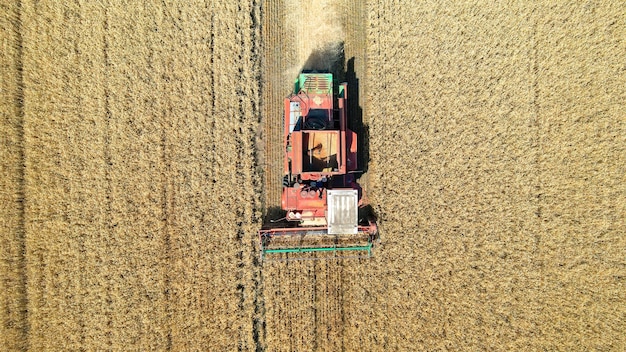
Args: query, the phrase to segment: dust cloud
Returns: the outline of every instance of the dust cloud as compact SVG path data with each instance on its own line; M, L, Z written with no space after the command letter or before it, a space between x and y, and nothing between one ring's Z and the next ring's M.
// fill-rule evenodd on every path
M287 69L285 74L291 80L300 72L304 70L315 71L331 71L333 67L342 56L345 34L338 8L334 1L326 0L312 2L295 0L287 0L285 3L287 8L286 25L289 33L293 34L293 45L297 46L295 52L297 65Z

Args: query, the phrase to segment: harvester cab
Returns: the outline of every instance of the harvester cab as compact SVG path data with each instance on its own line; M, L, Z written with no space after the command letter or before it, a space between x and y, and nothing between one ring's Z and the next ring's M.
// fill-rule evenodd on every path
M274 258L283 259L300 259L303 253L323 252L337 258L338 252L351 251L359 256L370 256L377 234L377 228L373 215L364 209L368 209L362 189L356 181L357 167L357 134L347 127L347 83L335 85L331 73L301 73L294 85L294 92L284 100L284 171L281 207L286 213L285 218L273 222L259 231L260 254L262 259Z

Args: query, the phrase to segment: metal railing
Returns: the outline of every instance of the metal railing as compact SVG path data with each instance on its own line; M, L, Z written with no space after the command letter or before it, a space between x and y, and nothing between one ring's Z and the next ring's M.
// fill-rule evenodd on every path
M372 236L368 233L369 227L364 226L360 226L357 235L347 235L343 236L329 235L322 228L283 228L259 231L260 257L261 260L290 260L313 259L356 258L368 258L372 256L372 250L373 246ZM314 242L324 239L339 242L345 242L361 240L359 244L348 244L336 243L325 245L319 245ZM332 253L332 256L318 257L301 257L300 254L317 253L317 252ZM364 255L356 256L338 256L337 254L342 252L364 252ZM269 247L275 244L276 248ZM288 256L293 253L297 256ZM275 241L279 242L277 244L272 243ZM287 255L281 258L280 255ZM278 256L278 258L273 258L273 256Z

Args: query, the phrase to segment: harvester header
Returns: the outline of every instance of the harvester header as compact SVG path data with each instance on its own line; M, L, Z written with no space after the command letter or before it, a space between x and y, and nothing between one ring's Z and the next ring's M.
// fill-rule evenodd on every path
M286 214L284 218L272 222L259 231L260 254L262 258L284 254L283 259L293 259L293 252L299 258L301 253L324 252L337 256L338 252L351 251L370 256L377 230L373 216L365 211L367 204L362 189L356 181L357 169L357 134L348 128L347 109L348 83L335 84L331 73L300 73L294 84L294 92L284 100L284 136L283 187L281 205Z

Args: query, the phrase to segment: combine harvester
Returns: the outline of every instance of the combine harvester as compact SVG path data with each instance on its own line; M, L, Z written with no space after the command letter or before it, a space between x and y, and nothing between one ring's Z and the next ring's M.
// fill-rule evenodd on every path
M284 218L272 221L259 231L260 253L261 259L296 259L333 257L369 257L377 235L376 222L366 203L363 191L354 178L357 173L357 135L347 127L347 83L335 85L331 73L301 73L295 83L294 93L284 100L284 172L282 196L282 209L287 212ZM338 256L338 252L350 251L356 255ZM326 254L312 254L319 251Z

